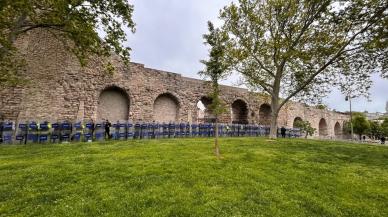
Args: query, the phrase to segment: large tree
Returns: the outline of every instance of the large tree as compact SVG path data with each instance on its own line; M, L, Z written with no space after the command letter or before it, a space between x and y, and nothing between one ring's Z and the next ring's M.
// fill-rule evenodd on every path
M368 85L370 73L382 68L380 59L382 50L386 49L385 44L372 41L382 41L385 36L380 32L385 31L383 22L386 21L388 4L387 0L367 0L363 1L349 0L266 0L239 0L238 3L233 3L222 10L220 18L224 21L223 28L229 35L229 50L228 55L233 59L234 69L242 74L248 86L256 90L264 91L270 95L272 112L271 123L271 137L276 137L278 115L282 107L290 100L309 100L313 102L319 101L330 89L334 85L344 86L351 80L352 85L358 85L363 88Z
M373 121L369 120L370 129L368 135L369 133L369 137L373 139L380 139L380 138L383 134L383 129L378 121Z
M352 122L354 133L358 134L359 136L360 141L362 136L362 135L367 134L370 130L370 124L364 115L360 113L356 113L354 118L353 118Z
M215 118L215 139L214 150L215 154L219 159L220 155L220 150L218 141L219 127L218 123L219 116L225 112L226 108L220 97L219 81L225 78L229 73L229 66L228 61L224 58L226 57L225 52L227 51L226 47L227 45L226 43L228 39L227 34L214 27L214 25L210 22L208 22L208 27L209 33L203 36L205 40L205 44L210 46L209 55L208 60L204 60L200 61L206 66L204 70L199 72L200 75L210 79L211 87L211 91L209 95L211 99L211 104L208 106Z
M132 19L133 7L127 0L0 0L0 86L17 83L20 79L18 73L23 65L23 61L15 61L19 58L18 52L14 44L16 40L24 34L35 29L44 29L52 34L65 45L66 48L78 57L81 65L85 65L89 55L109 56L112 51L122 57L125 62L129 62L130 48L122 45L126 40L126 28L134 33L135 24Z

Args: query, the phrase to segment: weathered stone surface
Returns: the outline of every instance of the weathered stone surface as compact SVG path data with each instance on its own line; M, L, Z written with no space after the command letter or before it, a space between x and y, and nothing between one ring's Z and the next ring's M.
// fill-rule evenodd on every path
M110 89L105 90L100 94L98 102L97 113L97 119L102 120L115 120L113 121L122 120L128 120L129 106L129 101L128 96L124 92L119 89L110 88Z
M162 94L155 99L153 106L153 119L157 122L169 122L178 120L179 116L179 104L177 99L173 96L169 94Z
M76 58L65 51L61 43L57 42L50 33L42 31L34 31L22 38L17 43L27 61L25 77L30 80L28 86L0 90L0 112L8 119L16 121L30 120L45 121L57 121L66 120L73 121L81 119L94 119L109 118L111 122L127 117L134 121L140 120L149 121L155 120L166 121L173 119L194 122L198 120L198 112L197 103L203 97L208 95L210 85L200 80L183 77L179 74L147 68L143 64L131 63L127 68L115 55L111 58L116 68L115 74L111 75L104 72L103 61L99 58L91 58L87 66L82 68ZM228 112L221 117L222 122L229 123L233 121L242 121L252 123L267 123L269 117L264 105L269 104L269 97L249 92L244 89L226 86L221 86L221 97L229 108ZM348 116L340 113L308 107L300 103L290 102L281 111L279 117L279 125L288 127L292 127L295 119L309 120L315 128L319 129L319 122L324 118L327 126L326 131L322 128L316 135L336 136L335 125L339 136L338 128L342 128L344 121L348 120ZM107 89L109 94L103 95ZM107 106L103 103L113 104Z

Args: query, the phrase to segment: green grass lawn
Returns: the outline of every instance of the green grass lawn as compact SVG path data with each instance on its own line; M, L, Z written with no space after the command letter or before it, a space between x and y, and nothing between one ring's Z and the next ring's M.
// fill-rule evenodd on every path
M212 154L212 139L153 140L149 141L126 141L122 142L16 146L0 146L0 216L164 216L353 216L388 216L388 147L305 140L288 140L268 141L263 138L235 138L221 140L221 151L224 159L218 160Z

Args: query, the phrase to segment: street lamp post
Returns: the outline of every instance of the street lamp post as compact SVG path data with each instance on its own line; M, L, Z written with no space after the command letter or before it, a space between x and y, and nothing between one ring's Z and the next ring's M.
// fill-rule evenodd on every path
M349 93L347 97L346 95L346 101L349 101L350 109L350 119L351 135L351 139L352 141L354 137L353 136L354 132L353 131L352 114L352 110L351 97Z

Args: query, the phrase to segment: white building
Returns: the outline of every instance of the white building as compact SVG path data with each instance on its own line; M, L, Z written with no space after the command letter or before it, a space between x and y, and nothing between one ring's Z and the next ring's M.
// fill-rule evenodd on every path
M368 120L376 120L387 117L388 119L388 100L386 103L386 112L384 113L385 112L380 112L370 113L367 111L364 112L364 114Z

